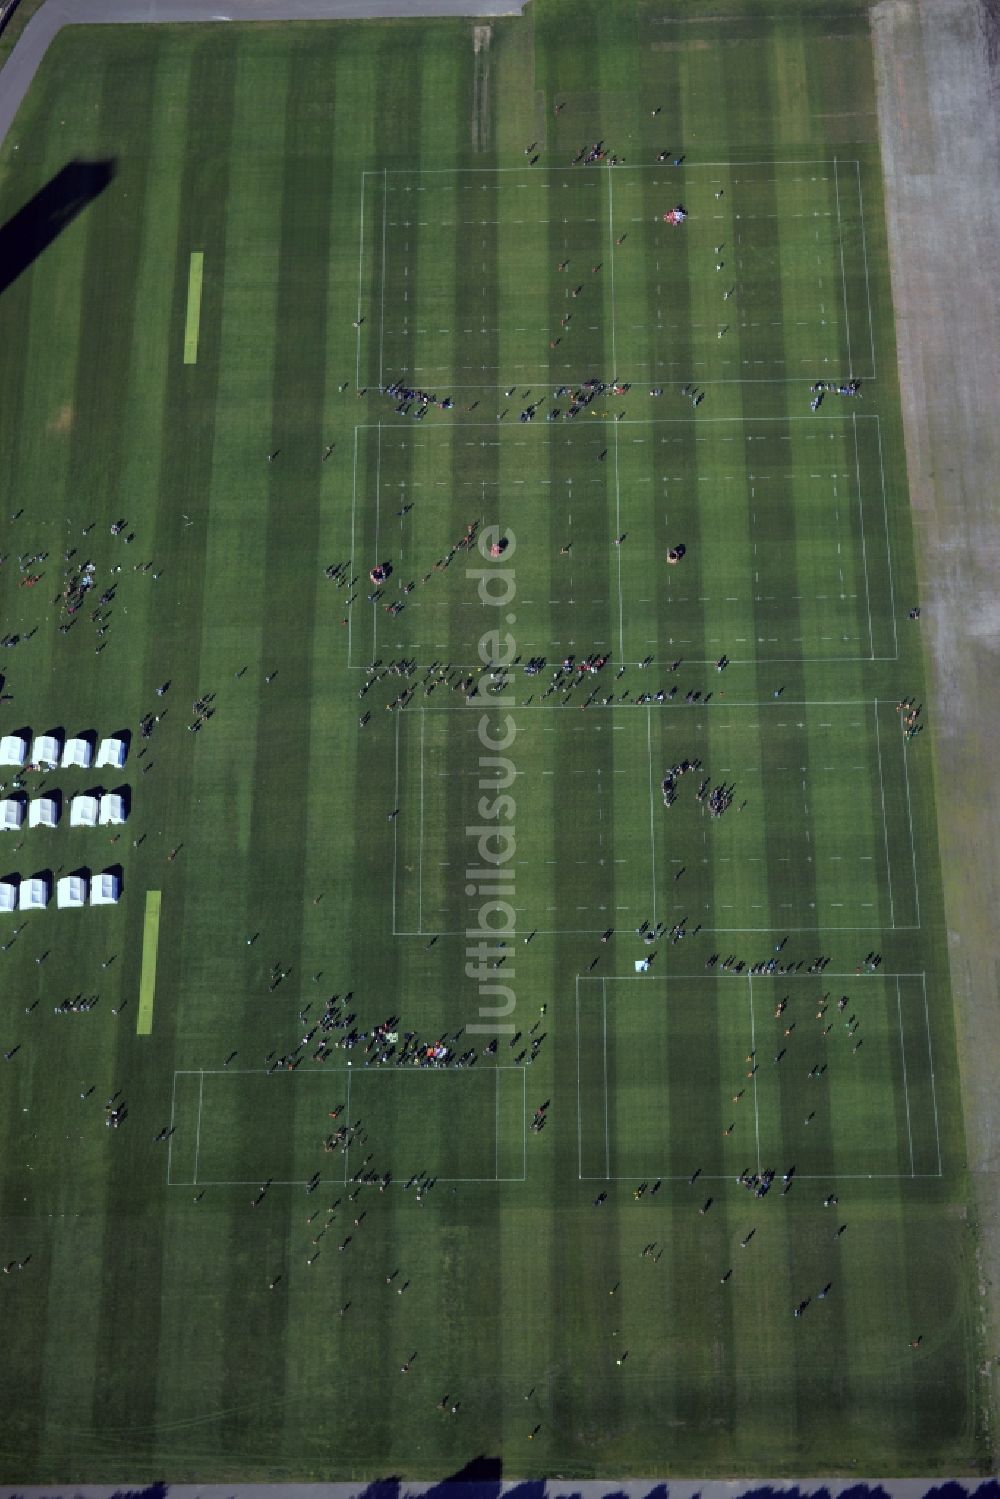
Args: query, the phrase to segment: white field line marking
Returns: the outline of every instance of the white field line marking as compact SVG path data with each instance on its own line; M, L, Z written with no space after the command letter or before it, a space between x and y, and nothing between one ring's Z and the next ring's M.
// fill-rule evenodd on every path
M904 1086L904 1097L911 1168L911 1178L914 1174L914 1163L913 1146L905 1051L904 1035L899 978L897 977L895 981L901 1057Z
M578 1119L577 1123L578 1141L578 1178L583 1180L582 1165L582 1109L581 1086L581 1026L579 976L576 977L577 1059L577 1105Z
M871 351L871 367L873 380L876 373L876 363L873 321L871 303L871 289L867 251L867 242L864 217L863 200L859 161L855 160L854 164L856 173L864 264Z
M615 169L609 165L606 169L606 177L608 196L608 248L610 267L609 285L611 309L611 341L612 351L611 358L612 378L617 380L615 305L615 261L614 257L615 245L613 215L613 173Z
M877 973L858 974L855 969L848 972L830 972L827 968L822 975L825 979L843 979L859 985L874 980L885 981L895 979L926 979L925 970L912 971L888 972L879 969ZM605 985L626 982L640 982L654 988L658 980L632 973L622 973L599 978L584 974L579 975L578 983L600 983ZM715 982L723 978L750 980L751 975L692 973L671 973L670 982L675 985L679 982ZM757 974L752 976L759 982L766 981L784 985L798 981L816 986L818 975L803 972L796 974ZM666 983L667 979L659 979L660 984ZM779 930L779 928L769 928L765 930Z
M177 1072L175 1070L172 1082L171 1099L170 1128L171 1133L168 1139L167 1166L166 1178L168 1186L172 1184L171 1179L172 1153L172 1140L175 1122L175 1100Z
M865 532L865 520L860 471L860 463L857 434L856 416L852 413L852 426L855 460L855 472L857 491L860 536L865 580L865 591L871 659L875 659L871 606L871 597L867 557L867 546Z
M845 329L847 348L849 374L853 377L853 366L851 344L849 313L847 299L846 274L844 260L843 237L839 185L838 164L835 156L833 163L833 172L835 191L839 251L841 274Z
M494 1173L495 1179L499 1180L500 1133L500 1072L498 1068L496 1072L495 1109L495 1168Z
M421 712L420 721L419 770L420 774L419 825L418 876L418 929L423 931L422 908L422 892L424 849L424 794L425 790L424 775L424 733L425 717ZM399 807L398 799L393 805Z
M923 989L924 1004L929 1063L937 1149L938 1168L937 1176L943 1175L942 1167L941 1148L934 1068L926 980L926 974L921 974Z
M526 1100L526 1069L521 1067L522 1079L522 1180L527 1180L527 1145Z
M770 425L779 428L789 424L803 422L812 424L818 433L823 433L826 427L842 425L855 421L879 423L880 419L875 412L852 412L840 416L832 413L818 420L816 414L800 415L789 413L780 417L722 416L705 416L700 419L683 417L667 417L623 418L619 425L625 426L663 427L672 426L739 425L745 427L756 425ZM431 434L454 437L454 429L472 431L478 428L497 433L497 422L476 421L463 422L456 418L449 421L442 417L420 434L422 442ZM518 427L518 437L525 438L536 436L539 442L547 442L551 437L547 423L537 426L530 424L522 431ZM383 428L384 422L358 423L359 430ZM410 432L409 428L393 425L390 429L393 433ZM605 418L605 426L615 422L617 418ZM491 385L483 388L496 388ZM732 381L737 384L746 382Z
M367 172L363 170L361 177L361 193L358 276L357 317L359 324L362 316L362 297L364 246L365 181ZM358 333L356 359L356 385L360 390L360 363L361 341L359 328Z
M354 432L354 443L352 477L352 496L350 534L351 577L356 576L355 549L356 503L357 493L358 435L360 429L355 425ZM348 622L348 645L347 660L348 668L352 668L353 614L354 608L353 604L348 606L347 616Z
M374 545L376 562L380 561L379 553L380 539L380 485L381 467L382 423L375 424L377 433L376 446L375 505L375 534ZM370 660L375 661L377 654L377 643L378 607L372 607L372 639Z
M786 923L766 927L750 926L702 926L701 931L707 935L738 935L742 934L765 935L780 932L792 934L810 934L823 931L864 934L886 930L881 922L874 921L868 925L831 925L825 922L819 922L806 926L790 926ZM537 928L538 936L595 936L605 929L602 925L581 928L555 927ZM426 931L396 929L391 935L400 938L422 938L430 934ZM436 934L440 938L464 938L466 934L464 930L439 929ZM897 925L891 929L896 932L918 932L922 928L918 925ZM746 975L731 975L736 979ZM852 973L843 977L855 977ZM794 976L785 974L786 979ZM643 976L648 983L648 976Z
M199 1072L199 1087L195 1158L192 1185L198 1185L198 1172L200 1149L200 1135L202 1119L204 1072Z
M656 887L657 883L656 872L655 831L654 797L653 788L654 782L652 760L651 737L651 718L647 704L646 714L648 771L649 789L650 814L651 866L652 910L653 927L657 925L656 904Z
M387 205L387 185L386 181L387 173L383 170L383 208L380 309L379 356L379 389L384 386L384 333L385 309L386 253Z
M383 176L412 176L461 175L469 174L494 175L521 172L535 178L546 172L563 172L568 176L572 169L563 167L517 167L443 168L405 167L383 170ZM708 161L687 164L684 170L714 169L724 167L742 170L751 167L822 165L829 168L832 164L831 157L816 158L778 159L745 161L722 160ZM612 169L619 174L640 171L655 170L659 164L655 162L622 163ZM842 158L841 165L856 164L856 159ZM588 172L584 167L582 176Z
M621 536L621 498L619 472L619 458L618 423L615 423L613 431L614 441L614 466L615 488L616 536ZM617 563L618 613L619 635L619 657L624 659L622 571L621 547L616 545Z
M880 791L887 879L887 890L890 908L890 926L895 928L894 907L892 888L891 861L888 834L884 778L880 742L880 733L878 717L878 704L877 699L873 706Z
M886 556L889 580L890 606L890 613L893 629L894 650L898 658L898 636L896 622L896 614L892 557L889 530L888 501L887 501L880 421L876 414L875 418L878 443L886 543Z
M199 1184L204 1187L241 1187L259 1185L259 1178L238 1180L206 1180ZM493 1184L497 1179L490 1177L454 1177L438 1175L434 1179L440 1183ZM269 1187L304 1187L308 1185L308 1179L271 1179ZM498 1180L504 1183L522 1183L527 1177L503 1177ZM393 1187L405 1185L401 1181L392 1180L389 1185ZM170 1183L175 1186L191 1186L195 1183ZM346 1177L344 1182L339 1184L346 1185Z
M416 384L426 383L429 376L437 385L448 384L451 390L484 390L500 392L505 386L504 379L482 382L461 379L462 368L501 370L499 366L470 363L466 365L459 363L442 366L401 366L395 373L400 377L412 377ZM774 375L755 377L745 376L716 378L700 375L698 385L705 387L757 384L794 384L798 386L810 380L817 360L812 360L801 375L791 377ZM677 375L664 374L665 364L655 362L650 366L619 371L618 380L634 387L674 381ZM553 366L517 365L516 370L518 383L547 385L553 378ZM568 382L576 379L567 363L564 367ZM435 429L445 423L443 415L435 418ZM809 420L814 418L789 416L789 420ZM865 385L877 383L873 378L865 377ZM691 373L685 366L684 373Z
M908 753L906 741L900 725L901 752L904 774L904 783L907 807L908 824L911 847L911 859L913 879L915 906L915 924L918 929L921 924L919 888L917 866L917 859L913 827L912 809L908 770Z
M913 1179L937 1179L943 1173L917 1173L914 1178L904 1172L866 1173L853 1173L837 1171L814 1175L797 1172L794 1177L796 1181L814 1180L820 1182L851 1180L909 1181ZM663 1181L687 1182L690 1178L683 1175L673 1176L665 1172L660 1172L651 1167L644 1167L644 1173L648 1175L659 1175ZM583 1181L635 1181L636 1173L610 1177L582 1177ZM702 1173L698 1179L705 1182L724 1182L733 1180L731 1173L715 1175ZM234 1184L212 1182L213 1186ZM439 1181L456 1179L438 1177Z
M610 1151L609 1128L609 1099L607 1069L607 996L606 981L602 981L603 1039L604 1108L605 1128L605 1139L606 1177L610 1180Z
M866 697L843 699L793 699L782 696L778 701L771 698L760 700L753 699L691 704L682 703L646 704L635 703L620 705L623 710L650 710L657 708L689 717L697 711L728 711L732 709L767 709L776 713L791 708L855 708L861 712L875 701L896 704L896 698L885 699ZM507 707L505 699L498 699L499 703L510 713L532 713L540 711L556 714L564 711L556 707L550 708L543 704L514 704ZM468 721L469 707L464 705L453 708L445 704L436 705L429 703L409 712L464 714Z
M761 1161L756 1069L752 1077L754 1104L754 1116L757 1162L757 1172L760 1172ZM754 1010L753 1005L753 977L748 974L749 1003L751 1030L751 1052L756 1053ZM756 1067L756 1058L754 1054L754 1064Z
M350 1127L351 1079L352 1073L352 1069L347 1067L347 1094L345 1106L345 1110L348 1120L348 1130ZM350 1133L348 1135L344 1150L344 1169L343 1182L346 1187L348 1179L348 1169L350 1142Z
M229 1077L250 1076L268 1076L267 1069L262 1067L246 1068L203 1068L175 1069L175 1076L189 1076L200 1077L216 1075ZM394 1076L430 1076L455 1075L449 1069L420 1067L399 1069L389 1064L365 1069L366 1075L375 1076L386 1074ZM336 1075L342 1075L349 1079L355 1069L347 1062L339 1066L321 1067L304 1073L280 1071L272 1078L274 1086L278 1086L278 1079L296 1077L321 1079ZM498 1065L490 1070L521 1072L523 1068L512 1063ZM905 974L900 977L920 977L920 974ZM484 1076L485 1072L475 1072L475 1076ZM465 1076L472 1075L470 1070Z
M393 822L393 858L392 881L392 935L402 935L397 929L396 914L397 890L398 821L398 817ZM399 737L400 714L396 714L394 806L399 806ZM420 935L419 931L413 935Z

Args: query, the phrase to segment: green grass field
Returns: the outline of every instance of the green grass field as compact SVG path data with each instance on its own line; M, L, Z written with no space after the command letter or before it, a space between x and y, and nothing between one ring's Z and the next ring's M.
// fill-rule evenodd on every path
M869 36L862 6L732 5L724 22L699 7L538 0L519 20L68 30L56 42L0 156L0 221L6 221L74 157L114 162L114 178L0 296L0 550L5 554L2 730L131 732L127 828L69 829L68 801L108 772L27 772L68 799L60 827L8 833L3 874L124 868L118 907L4 915L0 1210L3 1482L441 1477L484 1455L511 1475L956 1474L984 1463L974 1265L927 734L905 739L898 702L924 699L915 571L900 423ZM305 1042L334 994L348 1034L391 1021L392 1057ZM477 1057L462 1067L395 1066L408 1033ZM480 956L475 937L490 898L517 933ZM62 587L89 560L97 585L74 617L59 611ZM147 891L162 892L155 975L143 963ZM455 403L419 411L380 389L398 381ZM810 409L811 385L852 376L862 391ZM584 380L626 385L566 414ZM742 1170L778 1173L763 1199L736 1182ZM714 818L696 792L732 787L732 806ZM660 782L682 761L697 762L665 807ZM199 323L188 303L194 253L203 253ZM609 660L573 687L562 660ZM99 993L89 1013L53 1014L63 998ZM598 140L619 163L569 164ZM128 1117L109 1130L102 1105L119 1092ZM373 601L368 569L389 562L392 575ZM340 1126L360 1126L343 1151L322 1144Z

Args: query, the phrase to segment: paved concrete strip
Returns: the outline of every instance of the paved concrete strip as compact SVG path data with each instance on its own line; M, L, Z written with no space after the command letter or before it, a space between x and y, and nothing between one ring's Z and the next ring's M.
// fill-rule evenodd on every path
M891 270L909 483L917 547L925 639L933 688L929 718L937 769L936 796L969 1164L975 1192L986 1370L992 1369L994 1461L1000 1461L1000 1099L996 1029L998 981L996 932L1000 907L1000 798L997 794L996 747L1000 739L1000 508L997 504L1000 442L996 405L1000 379L1000 340L996 264L1000 233L1000 164L997 99L990 66L1000 39L996 0L880 0L872 14Z

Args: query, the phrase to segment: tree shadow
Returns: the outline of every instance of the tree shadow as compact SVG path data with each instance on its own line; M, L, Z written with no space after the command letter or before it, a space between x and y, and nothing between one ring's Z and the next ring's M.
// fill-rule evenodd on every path
M32 264L85 207L104 191L117 173L114 158L91 161L74 159L65 166L0 228L0 296Z

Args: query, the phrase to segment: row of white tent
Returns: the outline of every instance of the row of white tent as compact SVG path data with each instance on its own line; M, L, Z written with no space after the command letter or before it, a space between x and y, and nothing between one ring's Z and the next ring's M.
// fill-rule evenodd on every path
M70 827L93 827L97 825L118 825L126 823L128 812L124 795L118 792L80 794L72 798L70 806ZM33 798L27 805L28 827L56 827L61 817L61 800L52 796ZM22 797L11 797L0 800L0 830L19 830L24 823L26 803Z
M87 872L81 871L60 878L56 885L56 903L59 908L79 908L88 903L92 905L110 905L118 902L121 895L121 878L117 871L107 870L92 877ZM0 880L0 913L44 909L50 902L52 890L51 876L43 873L25 879L12 875Z
M30 741L30 760L29 755L29 735L26 731L3 735L0 739L0 765L22 767L27 763L52 769L75 767L87 769L94 763L98 768L107 766L119 769L124 766L128 751L125 735L115 735L101 740L94 760L94 736L77 736L65 741L61 731L35 736Z

